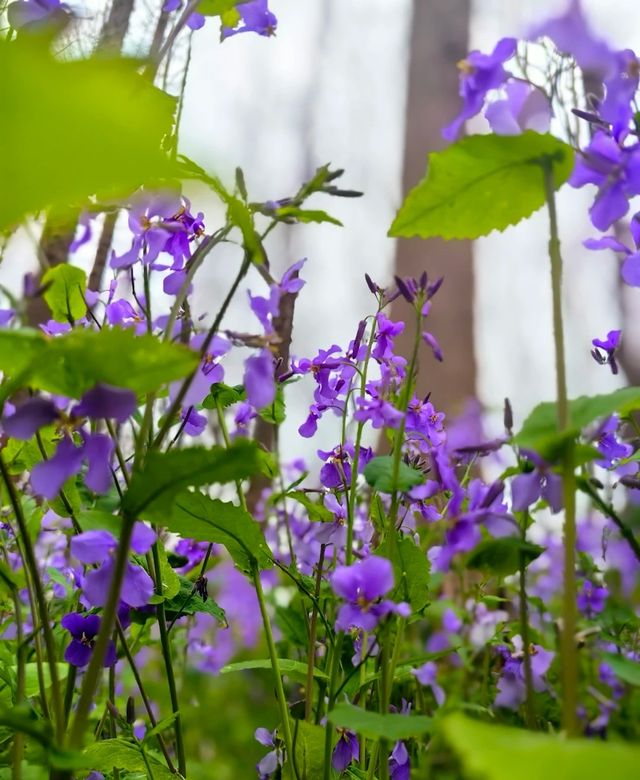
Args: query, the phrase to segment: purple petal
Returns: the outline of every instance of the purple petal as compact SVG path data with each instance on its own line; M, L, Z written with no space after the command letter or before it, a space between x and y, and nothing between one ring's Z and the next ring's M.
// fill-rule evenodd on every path
M145 606L149 601L154 592L154 585L153 581L147 572L141 567L129 562L126 569L123 581L121 596L121 600L133 608Z
M108 559L111 553L117 546L117 541L111 533L105 530L90 530L71 538L71 552L74 557L81 562L87 564L91 564L102 563Z
M540 497L541 493L540 476L536 470L531 472L519 475L514 478L511 485L512 497L512 506L515 511L524 511Z
M93 651L92 647L76 639L73 639L66 649L64 655L64 659L67 663L80 668L88 665Z
M622 264L620 272L625 283L631 286L640 286L640 253L635 253L629 255Z
M369 602L387 593L394 586L394 577L392 563L388 560L377 555L373 555L354 566L359 567L359 575L363 594Z
M2 419L2 425L6 433L11 437L22 440L28 440L41 428L54 422L59 416L58 410L51 400L39 397L27 401L18 407L12 415Z
M613 224L624 216L629 211L629 203L621 182L617 182L600 191L589 211L591 217L592 223L595 227L602 231L608 230Z
M112 558L108 558L105 562L99 569L89 571L85 576L82 589L85 597L91 606L98 607L103 607L106 603L108 597L113 571L114 562Z
M100 627L100 619L98 615L92 614L85 614L84 613L69 613L63 616L60 622L61 626L71 633L74 638L80 638L83 634L90 639L97 635Z
M83 456L88 460L88 468L85 479L86 485L96 493L104 493L108 491L112 483L111 460L115 445L110 437L102 434L84 434Z
M626 254L629 254L629 250L626 246L613 236L605 236L598 239L586 239L583 243L586 249L595 250L603 250L608 249Z
M274 401L276 392L274 380L274 365L272 355L268 350L264 349L256 356L248 358L245 363L244 383L248 401L255 409L262 409L268 406Z
M274 738L271 732L267 729L263 727L260 727L255 730L254 734L254 738L261 744L267 747L274 747Z
M79 417L88 417L92 419L114 419L120 423L125 422L129 416L135 412L137 405L136 394L132 391L104 384L97 384L94 388L85 393L78 404L72 410L72 414Z
M146 554L152 547L156 540L157 536L154 530L142 522L135 522L131 542L131 548L138 554Z
M67 479L78 473L82 465L83 453L82 448L77 448L70 439L61 440L53 457L36 465L32 470L31 477L32 488L38 494L50 500L56 496Z

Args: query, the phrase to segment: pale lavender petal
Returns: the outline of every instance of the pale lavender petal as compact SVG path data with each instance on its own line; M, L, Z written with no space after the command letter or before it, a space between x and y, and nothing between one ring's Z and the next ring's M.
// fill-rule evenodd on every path
M2 418L2 426L5 432L11 437L22 440L28 440L41 428L54 422L59 416L58 410L53 402L47 399L38 397L27 401L16 408L15 412L10 416Z
M71 540L71 552L74 557L81 562L87 564L91 564L102 563L109 558L111 551L115 549L117 545L117 541L113 535L108 531L104 530L90 530L75 536Z

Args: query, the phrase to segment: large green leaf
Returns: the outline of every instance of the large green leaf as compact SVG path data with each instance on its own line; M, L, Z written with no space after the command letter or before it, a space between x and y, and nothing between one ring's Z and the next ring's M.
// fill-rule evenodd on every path
M431 718L425 716L397 714L382 714L364 709L347 703L339 703L328 715L328 719L334 726L348 728L363 736L373 740L384 739L394 742L398 740L421 736L430 731L432 723Z
M174 499L171 515L166 518L165 523L169 529L187 538L224 545L239 568L246 572L251 572L255 566L261 569L272 567L272 557L260 526L244 509L229 502L213 499L200 493L184 491Z
M184 488L215 484L223 484L253 476L259 469L256 444L240 439L228 448L217 446L206 448L201 446L165 452L152 451L148 456L143 467L133 473L129 488L123 499L123 508L130 514L136 516L144 512L145 517L164 524L168 523L173 498Z
M73 62L58 62L40 42L21 35L17 43L0 42L0 103L2 110L0 129L0 178L4 184L0 193L0 230L13 226L26 215L52 205L60 209L95 194L112 198L124 196L145 182L153 182L174 173L168 157L161 150L161 142L172 126L175 101L137 73L135 61L100 58Z
M562 434L558 433L557 420L557 406L555 402L545 402L537 405L526 419L521 429L515 437L515 443L521 447L538 451L552 449L567 437L574 437L585 427L596 420L617 413L625 415L634 410L640 409L640 387L628 387L610 393L593 396L581 396L569 402L570 429Z
M309 780L323 777L324 763L325 728L301 720L296 720L291 723L291 731L293 736L296 773L294 772L290 761L286 762L282 770L282 780L293 780L297 778Z
M46 289L43 296L51 311L53 319L62 322L74 322L84 317L87 309L85 299L85 294L87 279L85 272L81 269L70 265L66 263L62 263L47 270L42 279L42 284Z
M545 194L542 164L553 165L554 184L557 188L569 178L573 165L573 151L571 147L549 134L528 131L516 136L480 135L469 136L441 151L430 153L426 177L408 194L392 225L388 235L400 237L418 236L424 238L439 236L448 239L473 239L516 223L530 215L545 203Z
M398 480L394 485L393 472L393 457L384 455L373 458L365 467L364 474L368 484L380 492L391 493L395 490L406 491L412 487L426 481L423 473L403 462L399 463Z
M543 553L545 548L523 540L518 537L502 537L484 540L472 550L466 562L467 568L480 570L503 577L514 573L519 570L521 556L524 557L525 567Z
M225 666L220 670L220 674L225 674L251 670L272 670L271 659L256 659L245 661L232 663ZM278 660L279 666L281 673L290 676L303 682L307 680L307 672L308 668L306 663L284 658ZM314 668L313 675L316 679L323 680L328 680L328 675L318 668Z
M428 593L430 578L430 563L424 552L414 542L410 537L396 538L395 543L388 538L376 549L375 553L390 560L393 566L395 583L394 596L397 600L405 600L409 602L414 612L419 612L427 606L429 598Z
M444 736L462 761L465 778L476 780L537 780L541 778L568 780L628 780L636 775L640 762L640 748L631 745L582 739L567 740L555 735L538 734L523 730L478 722L456 713L445 720L443 726Z
M108 739L91 744L84 752L87 768L98 771L111 772L115 768L129 772L140 772L149 777L141 744L137 744L119 739ZM150 766L155 780L175 780L176 775L170 772L166 765L155 758L146 751L146 761Z
M0 330L0 370L11 378L21 376L21 384L74 398L78 398L98 382L131 389L140 393L155 391L164 384L184 377L197 366L198 355L186 347L161 341L149 335L138 336L130 329L104 328L99 331L81 328L51 340L36 331L24 330Z

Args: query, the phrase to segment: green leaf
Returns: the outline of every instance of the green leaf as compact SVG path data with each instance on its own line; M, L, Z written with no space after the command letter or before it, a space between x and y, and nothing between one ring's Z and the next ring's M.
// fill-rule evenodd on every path
M332 512L321 504L311 500L307 494L302 491L292 491L286 494L286 498L290 498L300 504L306 509L308 517L311 521L318 522L331 522L335 519Z
M251 670L271 670L272 668L270 659L257 659L229 664L222 668L220 673L225 674ZM307 664L289 659L278 659L279 666L282 673L301 681L305 681L307 676ZM314 678L320 680L328 680L328 675L320 669L314 668Z
M77 517L78 524L83 531L96 530L107 530L115 537L119 539L122 527L122 519L121 517L102 510L86 510L79 513Z
M616 676L623 681L633 686L640 687L640 663L632 660L620 655L612 653L605 653L603 659L611 668Z
M239 228L242 234L243 241L243 245L251 256L252 261L256 264L263 264L265 260L265 255L260 238L256 230L252 213L244 202L231 194L225 193L223 196L227 206L227 217L230 222Z
M294 743L295 763L298 778L305 778L309 780L323 777L324 758L325 728L301 720L296 720L291 723L291 729ZM293 780L295 776L290 761L287 761L282 770L282 780Z
M111 772L115 768L129 772L140 772L147 776L147 768L141 746L121 739L109 739L94 743L84 750L87 767L95 771ZM175 775L169 771L165 764L159 761L146 751L146 760L151 767L155 780L175 780Z
M170 600L177 596L181 589L181 583L179 577L170 565L167 558L167 553L162 542L158 542L157 546L160 565L160 569L162 584L162 595L165 600Z
M375 554L389 559L393 565L395 582L394 597L409 602L414 612L419 612L425 608L429 602L428 593L430 581L430 564L424 552L409 537L397 538L395 544L388 538L376 549Z
M166 517L166 524L168 528L184 537L200 541L216 543L224 545L238 567L245 572L251 572L256 565L259 569L271 568L272 558L260 526L244 509L231 503L211 498L202 494L184 491L177 496L173 504L171 515Z
M99 331L88 329L76 329L67 334L51 339L36 331L3 329L0 333L0 370L12 378L22 374L22 385L77 398L99 382L130 389L138 393L157 391L164 384L184 377L198 365L197 353L184 346L161 341L150 335L136 336L132 329L104 328Z
M284 398L284 394L282 385L278 385L275 398L272 404L258 411L259 415L265 421L274 425L280 425L285 421L286 413Z
M425 716L396 714L383 714L363 709L347 703L339 703L328 715L328 719L334 726L348 728L363 736L373 740L384 739L394 742L398 740L421 736L430 731L432 723L431 718Z
M514 440L518 446L539 451L552 449L563 439L575 437L585 427L596 420L617 413L623 416L640 408L640 388L631 387L618 390L611 393L593 396L582 396L569 402L570 430L561 435L557 431L557 407L555 402L545 402L536 406L527 418Z
M519 570L521 554L524 558L525 567L542 554L545 548L523 540L518 537L503 537L484 540L472 550L466 562L467 568L485 571L503 578Z
M278 218L293 219L298 222L307 223L330 223L339 226L344 226L339 220L331 216L322 210L315 210L303 209L291 206L286 206L276 209L275 214Z
M244 479L257 473L259 468L256 445L246 440L239 440L228 448L217 446L206 448L201 446L165 452L151 451L143 467L133 473L129 488L123 499L123 508L134 517L144 512L149 520L152 516L162 524L164 516L170 516L172 498L184 488L226 483Z
M567 780L628 780L636 775L640 760L640 748L627 744L581 739L564 739L559 736L535 733L510 727L485 724L459 714L453 714L443 722L444 736L462 762L465 778L472 780L533 780L548 778Z
M223 409L228 407L244 399L246 395L243 385L233 386L229 386L223 383L216 383L211 385L210 392L202 401L202 406L207 409L215 409L218 402Z
M395 490L406 491L415 485L422 484L425 480L424 474L403 462L399 463L398 482L395 486L393 482L393 464L394 460L392 456L378 456L369 461L364 470L364 475L368 484L380 492L391 493Z
M62 208L96 194L112 198L125 196L145 182L155 182L174 173L174 167L161 149L162 140L171 130L176 102L136 72L139 64L132 60L100 58L71 62L59 62L40 41L23 36L18 45L0 39L0 73L12 75L0 81L0 103L3 113L0 129L0 180L12 183L0 191L0 230L13 226L26 215L52 205ZM42 139L43 121L47 118L46 143Z
M206 601L202 599L198 592L193 592L193 583L184 577L178 576L179 588L179 592L169 599L165 600L165 612L170 622L177 614L188 615L193 615L197 613L209 614L215 618L222 624L226 626L227 622L224 610L212 599L209 596Z
M221 16L235 10L237 5L240 5L244 2L248 2L248 0L201 0L197 8L198 13L200 13L206 16Z
M46 271L42 279L42 284L46 289L43 296L51 311L53 319L59 322L74 322L85 316L87 308L85 300L85 294L87 279L85 272L79 268L63 263Z
M426 177L408 194L389 231L389 236L430 238L437 236L447 239L473 239L507 227L529 216L543 205L545 200L543 164L553 165L554 183L557 188L567 180L572 170L574 154L571 147L549 134L539 134L529 130L519 135L499 136L494 134L469 136L439 152L430 153Z

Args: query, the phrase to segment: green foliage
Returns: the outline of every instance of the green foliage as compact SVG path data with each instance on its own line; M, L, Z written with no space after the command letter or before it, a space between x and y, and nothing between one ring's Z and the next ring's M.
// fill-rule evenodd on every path
M403 462L399 463L398 480L394 485L393 474L393 456L378 456L369 461L364 470L364 476L369 485L379 492L390 493L397 491L407 491L412 487L425 482L424 474Z
M208 614L215 618L222 624L226 626L227 622L224 610L212 599L208 597L205 602L197 592L193 592L193 583L184 577L176 575L179 583L179 591L170 598L165 601L165 612L170 622L177 614L188 615L193 615L197 613L203 613Z
M640 388L630 387L618 390L611 393L593 396L583 396L571 401L569 405L570 429L561 435L557 428L557 407L555 402L545 402L536 406L527 418L514 440L518 446L528 449L532 449L543 454L560 450L563 442L578 435L581 429L601 418L617 413L623 416L636 409L640 409Z
M237 6L249 0L201 0L196 11L206 16L223 16L235 10Z
M198 355L186 347L161 341L150 335L136 336L132 329L104 328L99 331L88 329L78 329L50 340L37 331L0 329L0 370L19 381L21 385L77 398L99 382L130 389L139 393L153 392L166 383L182 378L195 368L198 362Z
M398 600L408 601L414 612L419 612L427 606L429 598L428 594L430 581L430 565L425 553L408 537L396 538L394 543L388 538L375 550L376 554L389 559L393 565L395 582L394 597Z
M177 596L181 590L181 583L179 577L170 565L168 561L167 554L163 544L159 541L157 548L160 564L160 568L162 591L160 595L166 600L170 600Z
M523 540L518 537L502 537L484 540L472 550L466 562L467 568L479 570L502 577L512 574L519 570L522 555L526 567L544 552L544 548L540 546Z
M286 497L291 499L302 505L306 510L308 517L311 521L326 522L331 522L335 519L332 512L321 504L311 500L307 494L302 491L292 491L286 494Z
M0 104L4 108L0 128L0 179L12 186L4 186L0 195L0 230L13 226L26 215L52 205L61 209L95 194L109 198L122 197L146 182L155 182L175 172L167 157L161 150L161 142L172 126L176 101L136 73L137 63L132 60L111 60L99 58L73 62L56 61L41 42L22 35L17 45L0 40L0 73L12 75L0 81ZM46 140L43 136L43 121L46 121Z
M543 165L553 165L554 184L557 188L567 180L572 170L574 153L571 147L549 134L527 131L519 135L499 136L494 134L469 136L441 151L430 153L426 177L410 192L392 224L389 235L399 237L417 236L427 238L438 236L448 239L473 239L507 227L529 216L545 203Z
M282 385L277 385L276 395L272 404L259 410L259 416L265 421L274 425L279 425L283 423L286 417L286 413L284 397L284 393Z
M611 668L616 676L621 680L635 687L640 687L640 663L627 658L624 656L612 653L606 653L602 658Z
M110 772L115 768L129 772L139 772L148 777L152 776L157 780L175 780L175 775L171 773L165 764L146 752L141 744L127 741L123 739L110 739L96 742L88 747L84 752L87 767L95 771ZM148 774L150 768L152 774Z
M567 740L555 735L541 734L503 726L485 724L456 713L447 718L443 724L444 736L461 760L464 768L464 776L474 780L513 780L515 775L520 780L538 780L542 778L561 778L565 780L600 780L605 777L609 780L627 780L635 775L640 761L640 751L637 747L623 744L582 739Z
M232 663L227 665L221 669L220 673L225 674L239 672L249 670L272 670L271 659L255 659L246 661ZM305 682L307 675L307 664L302 662L282 658L278 660L281 673L289 676L294 679ZM322 680L328 680L328 675L318 668L314 668L313 674L315 679Z
M292 721L291 727L294 744L295 763L299 778L305 778L309 780L322 777L324 765L325 728L300 720ZM282 776L284 780L292 780L295 776L292 770L290 762L287 762L283 768Z
M163 524L170 514L172 500L183 488L232 482L257 474L259 467L256 444L241 439L228 448L217 446L206 448L201 446L164 452L151 451L143 466L133 473L130 485L123 499L123 509L134 517L144 513L145 519L154 519Z
M202 406L207 409L215 409L218 403L223 410L224 409L244 399L246 394L242 385L234 386L230 386L223 383L216 383L211 386L209 394L203 399Z
M184 491L175 498L170 516L166 516L164 523L169 529L185 537L199 541L216 543L224 545L238 567L245 572L250 572L256 567L263 569L272 567L272 558L260 526L244 509L231 503L211 498L202 494Z
M85 272L76 267L64 263L47 270L42 279L42 284L46 289L43 296L51 311L53 319L62 322L74 322L82 318L86 313L87 308L85 300L85 294L87 279Z
M337 219L331 216L322 210L312 210L289 206L284 206L276 210L275 214L278 218L282 218L288 221L292 221L306 223L330 223L342 227L342 223Z
M333 725L350 729L359 734L372 740L385 739L392 742L413 737L420 737L431 730L432 720L426 716L395 714L383 714L366 710L348 703L340 703L329 713L328 718Z

